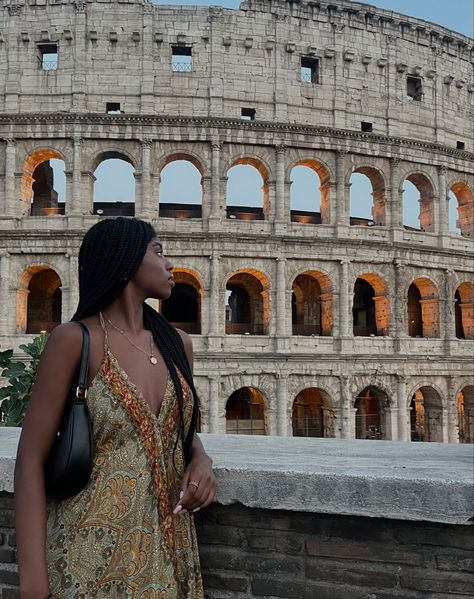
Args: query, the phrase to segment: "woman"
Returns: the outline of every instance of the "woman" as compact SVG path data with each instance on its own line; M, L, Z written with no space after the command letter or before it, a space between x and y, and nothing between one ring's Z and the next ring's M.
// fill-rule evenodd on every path
M60 502L52 502L47 516L43 474L44 464L54 442L66 398L77 372L82 348L82 330L75 322L64 323L53 330L43 353L22 430L17 457L15 477L15 503L21 598L26 599L60 598L202 599L203 593L192 512L207 506L215 496L216 488L210 460L194 432L198 413L197 397L192 378L192 344L188 335L174 328L144 301L148 298L168 299L173 286L171 267L151 225L140 220L119 218L99 221L84 236L79 255L79 306L72 320L84 322L90 333L90 377L87 401L93 422L94 444L94 466L88 485L77 495Z

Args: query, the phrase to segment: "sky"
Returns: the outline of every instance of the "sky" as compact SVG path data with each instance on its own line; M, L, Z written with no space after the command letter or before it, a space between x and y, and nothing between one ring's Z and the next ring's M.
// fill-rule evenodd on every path
M474 29L474 0L374 0L368 4L430 21L472 37ZM94 196L97 201L134 201L134 183L132 166L120 162L121 168L117 170L117 160L102 164L96 172L97 181L95 185ZM170 201L195 203L199 201L199 191L191 191L198 188L198 175L188 165L188 170L183 169L183 164L172 163L163 179L160 195L161 201ZM230 204L243 205L261 205L261 182L258 175L249 167L242 166L235 168L229 180L228 195ZM301 210L318 209L320 200L318 190L319 182L315 173L297 167L294 172L292 191L292 208ZM351 215L370 219L371 201L371 188L367 178L362 175L353 175L352 184L353 196L357 195L357 202L351 199ZM404 224L415 227L419 226L418 216L419 212L418 194L412 183L406 182L404 197ZM204 6L219 5L229 8L238 8L241 0L185 0L172 2L161 0L154 0L154 4L195 5ZM55 179L55 187L62 202L64 198L64 178L62 161L52 160ZM456 231L455 222L457 217L456 203L451 193L450 212L450 230Z

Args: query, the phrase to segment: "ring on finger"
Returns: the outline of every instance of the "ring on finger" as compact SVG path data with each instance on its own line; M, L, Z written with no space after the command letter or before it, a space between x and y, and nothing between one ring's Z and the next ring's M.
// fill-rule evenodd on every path
M197 488L199 487L199 483L194 481L189 481L188 484L188 486L191 485L195 486Z

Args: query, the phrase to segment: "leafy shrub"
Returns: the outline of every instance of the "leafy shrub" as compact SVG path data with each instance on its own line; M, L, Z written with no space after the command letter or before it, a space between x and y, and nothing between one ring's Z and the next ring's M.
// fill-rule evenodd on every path
M12 360L13 354L13 350L11 349L0 352L0 369L3 369L0 376L8 380L6 386L0 387L0 426L21 426L30 396L32 387L35 379L40 357L44 349L48 337L48 333L43 333L34 339L31 343L20 345L20 349L32 359L25 362Z

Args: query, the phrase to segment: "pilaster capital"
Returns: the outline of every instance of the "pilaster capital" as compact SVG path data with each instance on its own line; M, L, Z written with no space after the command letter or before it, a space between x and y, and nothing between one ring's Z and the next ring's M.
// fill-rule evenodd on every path
M350 260L348 258L344 258L340 260L339 261L339 262L342 267L347 266L350 264Z
M438 173L439 175L446 176L448 169L448 167L444 165L438 165L437 167Z
M222 150L223 144L224 143L219 140L215 139L211 141L211 149L216 152Z
M342 159L348 154L347 150L339 149L335 152L337 158L340 159Z
M78 146L79 147L83 145L84 139L79 135L74 135L72 139L73 141L74 146Z
M277 155L284 155L287 149L287 146L284 144L279 144L275 145L275 150Z
M152 146L154 141L152 138L145 138L141 140L141 144L143 149L151 149Z
M389 159L391 167L394 168L398 167L398 164L399 166L401 160L400 159L399 157L392 157Z
M399 373L396 377L397 383L401 385L402 384L406 384L407 380L405 376L403 375L399 375Z
M86 11L86 2L82 0L76 0L75 4L74 2L76 12L79 13L85 13Z
M13 138L4 138L3 140L6 144L8 148L8 146L12 147L16 146L16 140Z
M393 260L393 264L396 269L401 269L403 265L403 262L398 258L396 258Z

